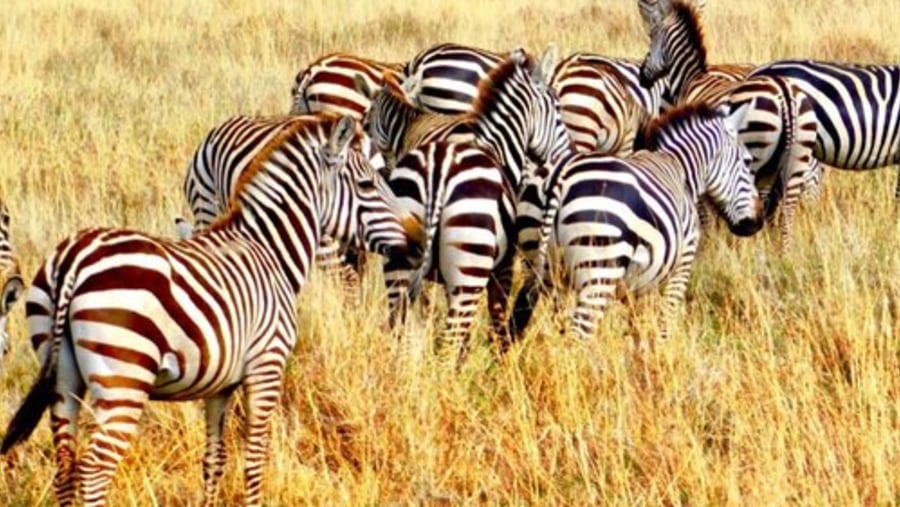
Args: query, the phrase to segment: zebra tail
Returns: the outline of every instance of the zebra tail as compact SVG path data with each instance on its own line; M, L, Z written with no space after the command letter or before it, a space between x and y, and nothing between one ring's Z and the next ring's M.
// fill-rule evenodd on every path
M10 422L0 448L0 454L5 454L15 446L28 439L40 422L43 414L56 399L54 392L57 375L57 366L60 348L64 337L69 307L74 286L75 270L73 269L66 278L60 290L58 299L54 313L51 348L47 357L42 366L37 379L21 405Z
M426 209L425 225L426 239L423 248L423 256L422 261L419 267L411 276L407 292L407 296L410 303L414 302L421 293L424 280L431 269L433 261L433 247L444 202L444 195L445 185L441 174L434 174L432 177L437 180L436 183L437 191L433 193L433 197L430 210ZM439 173L441 172L439 168L434 169Z
M558 187L560 179L552 177L548 182L548 187L546 192L539 238L538 252L532 274L524 283L518 294L509 323L509 327L515 338L520 338L529 323L542 293L546 292L547 288L546 279L549 243L553 227L559 210Z

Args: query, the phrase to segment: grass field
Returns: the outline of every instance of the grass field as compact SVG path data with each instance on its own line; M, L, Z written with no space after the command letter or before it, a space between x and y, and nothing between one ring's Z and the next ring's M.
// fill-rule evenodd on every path
M441 320L417 314L402 346L383 331L387 305L376 269L367 274L361 302L345 302L327 281L313 281L300 298L300 343L289 371L284 408L276 419L265 493L269 505L897 505L900 501L900 356L898 227L892 198L896 169L864 173L828 172L823 198L800 209L794 252L778 254L774 228L746 241L728 237L721 230L709 237L694 275L682 331L645 361L633 354L623 307L612 310L592 347L559 338L556 317L541 306L536 326L502 366L479 344L459 375L436 368L426 348ZM0 193L12 211L13 239L28 278L62 237L88 225L119 225L171 236L173 215L185 213L181 185L189 155L210 128L234 113L286 113L294 74L320 53L343 50L386 60L403 61L430 44L450 40L498 50L522 44L537 51L553 40L563 48L639 58L648 50L635 2L629 0L532 2L459 0L451 4L432 0L193 1L6 0L0 20ZM895 1L760 0L755 2L708 0L707 41L712 62L755 62L797 56L879 63L900 62ZM111 505L196 505L201 501L203 421L198 404L152 404L133 449L122 465L112 490ZM0 506L51 505L52 445L46 423L0 467ZM12 322L13 348L0 373L0 425L5 426L37 372L19 303ZM240 423L231 420L224 497L229 505L241 499ZM652 326L652 299L639 325ZM474 339L482 344L486 330L482 324Z

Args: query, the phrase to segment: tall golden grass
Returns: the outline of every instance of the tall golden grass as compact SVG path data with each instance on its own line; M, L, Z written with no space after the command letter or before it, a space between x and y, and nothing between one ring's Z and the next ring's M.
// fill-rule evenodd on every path
M750 240L737 240L718 230L708 238L694 274L681 332L646 360L634 355L625 308L613 307L593 345L561 339L557 328L564 317L540 306L535 327L499 366L485 345L486 325L478 324L475 352L458 375L436 368L429 348L441 316L414 314L402 343L384 333L385 297L377 270L367 272L360 301L347 301L321 276L304 290L299 305L300 341L288 375L283 409L275 422L265 493L268 505L886 505L900 503L900 352L896 301L900 297L898 235L892 198L895 170L861 173L829 172L823 199L805 205L798 216L796 249L785 255L776 254L777 235L771 229ZM117 225L171 236L173 215L185 213L181 185L188 158L207 130L233 113L286 113L293 75L314 57L337 49L399 62L432 43L450 40L498 50L522 44L537 50L552 41L566 49L640 58L648 43L631 0L530 2L519 0L306 1L162 0L134 2L7 0L0 23L0 194L13 211L13 239L26 273L33 273L60 238L88 225ZM705 25L713 62L756 62L798 56L866 62L900 62L894 1L763 0L750 2L710 0ZM197 505L200 501L203 418L198 404L153 404L112 488L111 505ZM0 467L0 505L52 505L52 441L45 424ZM14 346L0 377L0 424L5 425L38 370L26 338L21 302L12 323ZM240 423L232 419L224 500L234 504L241 498ZM653 329L654 299L641 311L637 329Z

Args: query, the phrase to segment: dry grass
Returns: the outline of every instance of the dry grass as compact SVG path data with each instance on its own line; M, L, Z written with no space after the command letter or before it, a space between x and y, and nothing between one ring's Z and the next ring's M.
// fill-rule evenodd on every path
M682 332L645 362L632 353L622 307L611 311L593 348L562 340L549 309L541 307L536 327L503 365L494 364L486 347L479 347L458 376L437 369L426 348L440 318L416 318L402 347L383 332L385 300L378 273L368 273L363 301L350 312L327 282L313 283L300 298L301 341L290 369L284 412L277 418L266 490L269 505L661 505L884 505L900 503L900 401L900 352L895 304L900 293L896 219L891 199L894 171L859 174L829 172L824 199L800 212L796 250L785 257L774 253L776 233L741 242L718 233L708 241L693 280ZM184 211L180 186L188 156L208 129L231 114L286 112L294 73L316 55L341 49L387 60L404 60L429 43L450 40L497 49L523 44L536 49L553 40L564 48L638 57L647 49L634 1L557 0L552 7L520 1L277 2L220 0L131 2L9 0L0 23L0 191L13 212L15 242L30 273L62 237L89 224L121 225L172 235L171 216ZM756 62L791 56L898 62L894 1L762 0L758 2L709 1L707 37L713 62ZM134 450L123 463L113 488L112 505L194 505L200 501L203 422L196 404L155 404L149 411ZM0 464L0 505L51 505L52 446L45 423L9 464ZM15 344L0 380L0 424L5 424L37 371L27 343L20 304L13 322ZM236 458L227 467L225 498L234 503L241 497L241 475ZM231 457L239 456L240 438L229 439ZM643 319L652 322L652 301Z

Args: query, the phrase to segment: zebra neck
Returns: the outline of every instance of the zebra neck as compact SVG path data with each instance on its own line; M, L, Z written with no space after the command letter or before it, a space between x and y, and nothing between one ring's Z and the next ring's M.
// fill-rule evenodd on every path
M497 111L493 111L488 114L478 117L475 123L476 138L483 144L492 149L509 173L514 179L513 183L517 188L522 180L522 174L526 156L526 141L524 137L525 126L513 124L512 121L506 121L499 118ZM511 114L508 120L512 120L525 117ZM529 114L523 111L522 115Z
M223 227L245 240L252 241L270 252L281 273L295 295L299 293L308 275L320 236L320 221L317 170L304 171L305 178L301 181L283 176L257 178L244 189L239 198L239 204Z
M690 202L695 202L706 192L705 173L711 160L711 156L705 148L697 149L696 145L689 146L677 139L663 139L660 143L659 151L666 153L677 161L678 168L673 167L672 176L675 181L673 190L683 192Z
M698 42L695 36L690 36L687 32L691 29L685 26L679 30L680 36L675 38L684 41L684 47L672 47L673 55L669 73L667 77L667 82L672 98L677 99L683 96L692 80L698 76L707 72L705 49L698 46Z

